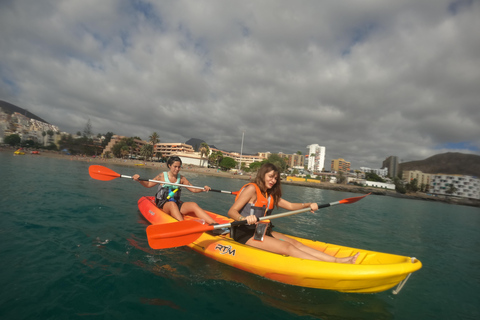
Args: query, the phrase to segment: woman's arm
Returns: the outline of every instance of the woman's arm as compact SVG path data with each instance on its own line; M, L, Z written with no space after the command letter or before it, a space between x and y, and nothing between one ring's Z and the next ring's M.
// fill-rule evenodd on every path
M204 189L192 188L185 187L187 188L186 189L193 193L206 192L207 192L212 189L208 186L204 186ZM180 184L189 185L193 186L192 185L184 176L181 176L180 183Z
M292 203L282 198L281 198L278 203L278 206L287 210L291 211L293 210L297 210L310 207L312 213L313 212L317 210L318 210L318 205L315 203Z
M256 190L253 185L249 185L242 191L237 199L231 207L228 212L228 216L236 221L240 221L245 219L240 213L243 207L249 202L254 202L256 199ZM252 224L257 221L255 216L247 216L248 224Z
M140 176L137 174L136 174L132 176L132 178L133 180L138 182L145 187L150 188L157 185L159 184L154 182L149 181L139 180ZM152 180L163 181L163 175L161 174L159 174Z

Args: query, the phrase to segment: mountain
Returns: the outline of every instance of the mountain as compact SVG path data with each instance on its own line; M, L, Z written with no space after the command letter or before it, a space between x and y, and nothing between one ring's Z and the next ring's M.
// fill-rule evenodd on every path
M201 145L201 143L204 143L205 141L200 139L194 138L192 138L185 142L185 144L191 145L195 151L198 151Z
M29 118L44 122L45 123L49 124L49 123L41 118L25 109L19 107L2 100L0 100L0 109L1 109L6 113L11 115L15 112L19 113Z
M427 173L431 173L456 174L480 177L480 156L478 155L457 153L448 152L448 153L439 154L420 161L412 161L399 164L399 171L418 170Z

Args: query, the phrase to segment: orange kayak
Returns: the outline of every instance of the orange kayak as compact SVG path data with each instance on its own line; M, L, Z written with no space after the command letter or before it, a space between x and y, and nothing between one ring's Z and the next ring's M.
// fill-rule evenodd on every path
M346 257L361 252L355 264L344 264L309 260L276 254L238 243L226 235L214 235L209 232L205 232L196 240L188 245L192 249L210 258L239 269L282 283L304 287L332 290L343 292L373 293L388 290L398 285L395 294L401 289L411 273L419 270L422 266L421 262L415 258L348 247L321 242L290 236L306 245L336 257ZM138 206L144 218L152 224L163 224L178 221L155 206L153 197L141 197L138 202ZM231 223L233 219L207 211L208 214L220 224ZM193 216L186 215L185 219L198 219Z

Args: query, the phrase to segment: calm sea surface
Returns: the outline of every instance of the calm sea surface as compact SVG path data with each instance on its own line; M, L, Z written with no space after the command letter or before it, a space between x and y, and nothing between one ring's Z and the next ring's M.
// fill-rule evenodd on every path
M412 275L400 294L394 296L390 291L374 294L350 294L289 286L261 278L208 259L186 247L152 251L148 246L145 231L146 225L137 208L137 200L144 195L152 195L155 189L147 189L128 179L119 178L108 182L91 179L87 170L91 163L31 155L15 156L9 152L0 152L0 319L311 319L480 319L480 271L480 208L372 195L354 204L321 209L314 214L301 214L276 220L275 224L278 231L312 239L355 247L416 257L422 261L424 267ZM284 186L284 199L297 202L311 201L326 203L359 195L304 187ZM183 198L197 202L206 209L225 215L234 198L230 195L215 193L192 194L186 191ZM245 182L240 180L185 173L193 184L226 190L238 190ZM149 168L108 165L116 172L127 175L137 174L152 178L157 174Z

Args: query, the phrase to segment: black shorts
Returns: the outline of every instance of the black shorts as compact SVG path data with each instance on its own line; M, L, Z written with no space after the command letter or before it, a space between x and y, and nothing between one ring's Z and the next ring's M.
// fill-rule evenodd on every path
M255 232L256 225L240 225L242 226L231 227L231 237L236 241L240 243L244 244L251 238L252 238ZM265 234L266 235L272 237L273 237L272 232L273 225L270 223Z
M163 206L168 202L166 201L162 202L158 202L157 205L158 208L163 209ZM183 201L175 201L176 205L177 204L179 210L179 212L183 204Z

